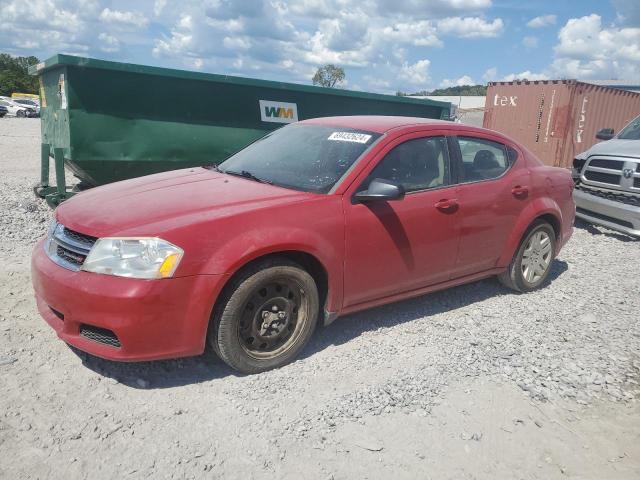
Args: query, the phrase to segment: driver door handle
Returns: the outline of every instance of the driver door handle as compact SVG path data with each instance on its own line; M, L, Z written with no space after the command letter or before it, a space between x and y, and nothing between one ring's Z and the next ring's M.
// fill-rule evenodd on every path
M453 213L458 210L459 205L457 199L443 199L435 203L434 207L444 213Z
M526 186L517 185L512 188L511 192L514 197L519 198L526 198L528 195L529 190L527 186Z

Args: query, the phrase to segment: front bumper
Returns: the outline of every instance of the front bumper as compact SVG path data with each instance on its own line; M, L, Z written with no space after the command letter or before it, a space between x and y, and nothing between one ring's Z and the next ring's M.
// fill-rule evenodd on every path
M48 258L40 240L35 247L32 256L32 279L39 312L61 339L81 350L106 359L124 361L138 361L180 357L200 354L204 351L208 324L212 308L226 277L222 275L200 275L158 280L141 280L84 272L75 272L62 268ZM88 337L80 333L86 326L109 330L117 336L120 346L115 347Z
M573 194L576 205L576 216L591 223L602 225L613 230L618 231L636 237L640 237L640 207L611 200L597 196L576 188Z

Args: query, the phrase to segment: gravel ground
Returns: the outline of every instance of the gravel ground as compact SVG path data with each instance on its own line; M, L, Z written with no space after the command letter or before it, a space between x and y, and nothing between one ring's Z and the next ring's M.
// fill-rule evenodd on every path
M198 478L372 478L640 478L640 296L639 242L613 232L580 224L555 263L548 285L535 293L517 295L506 290L492 279L345 317L318 331L300 360L281 369L254 376L238 376L208 352L198 358L131 364L107 362L74 350L59 341L36 312L29 279L29 253L35 241L45 232L51 212L30 191L39 174L39 121L30 119L0 119L0 165L2 169L0 254L6 271L0 280L0 478L113 478L117 477Z

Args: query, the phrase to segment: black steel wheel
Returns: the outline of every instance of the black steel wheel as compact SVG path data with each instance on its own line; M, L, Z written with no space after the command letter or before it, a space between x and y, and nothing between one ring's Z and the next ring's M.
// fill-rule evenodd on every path
M319 311L319 302L317 286L310 274L297 264L286 259L269 259L252 266L239 274L232 282L214 313L209 333L209 341L214 349L227 364L244 373L256 373L281 366L291 361L307 343L316 325Z

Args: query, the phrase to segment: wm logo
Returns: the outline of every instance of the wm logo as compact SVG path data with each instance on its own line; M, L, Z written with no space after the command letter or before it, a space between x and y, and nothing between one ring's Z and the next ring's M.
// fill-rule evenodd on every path
M294 103L263 100L259 100L260 114L261 120L264 122L281 123L290 123L298 121L298 116L297 105Z
M294 119L294 113L293 108L273 107L265 106L265 117L275 118Z

